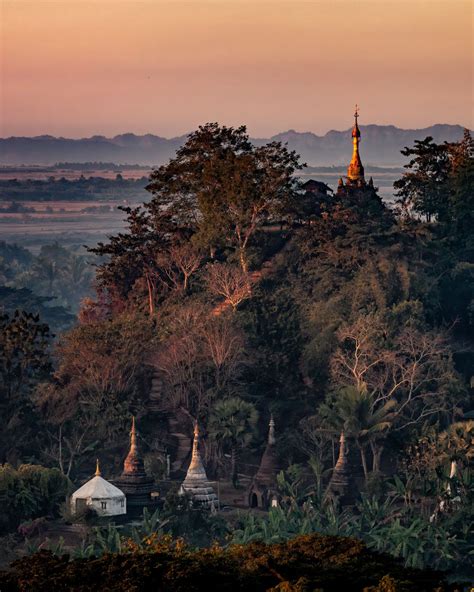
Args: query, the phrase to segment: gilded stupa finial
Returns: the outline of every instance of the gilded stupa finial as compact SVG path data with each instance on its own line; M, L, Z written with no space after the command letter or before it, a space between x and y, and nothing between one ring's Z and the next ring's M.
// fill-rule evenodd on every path
M365 186L364 172L364 168L361 161L359 151L359 145L361 133L358 126L359 108L356 103L354 115L354 125L352 131L353 152L351 161L348 168L347 177L349 183L359 186Z
M359 107L356 103L355 107L354 118L354 126L352 132L352 137L355 138L360 138L360 131L358 126L359 108Z
M133 473L135 474L144 472L143 460L142 459L139 452L138 439L138 433L136 427L136 423L135 418L136 417L132 416L132 423L130 433L130 446L129 451L126 458L124 462L124 474L129 474Z
M95 476L101 476L100 466L99 463L99 459L96 459L96 467Z

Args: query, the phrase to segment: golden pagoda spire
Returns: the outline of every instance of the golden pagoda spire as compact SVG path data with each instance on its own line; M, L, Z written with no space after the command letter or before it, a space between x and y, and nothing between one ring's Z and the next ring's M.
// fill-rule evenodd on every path
M96 459L96 467L95 476L101 476L100 466L99 463L99 459Z
M128 474L133 473L135 474L144 472L143 461L140 456L137 438L138 436L136 428L135 416L132 416L132 422L130 434L130 446L128 454L124 462L124 474Z
M359 151L359 145L361 133L358 125L359 109L357 103L355 107L354 119L355 119L352 131L353 151L352 158L347 173L347 177L350 184L365 184L364 173L364 168L361 161Z

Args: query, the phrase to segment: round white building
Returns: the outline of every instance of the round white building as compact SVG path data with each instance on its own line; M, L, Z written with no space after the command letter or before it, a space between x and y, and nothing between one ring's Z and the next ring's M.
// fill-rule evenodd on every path
M103 478L101 475L98 460L95 474L96 475L73 493L70 500L72 513L77 514L88 508L95 510L98 515L103 516L112 516L126 514L126 496L121 490Z

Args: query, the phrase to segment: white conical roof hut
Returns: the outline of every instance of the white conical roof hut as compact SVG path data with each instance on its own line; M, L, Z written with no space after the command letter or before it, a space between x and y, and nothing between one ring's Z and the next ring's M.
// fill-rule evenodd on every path
M76 514L88 508L94 509L98 515L105 516L110 516L126 514L126 498L124 493L118 488L103 478L101 475L98 460L94 477L88 481L72 494L70 503L72 513Z
M204 468L199 450L199 429L196 421L194 428L194 437L191 461L185 478L178 493L183 494L187 494L191 496L193 503L203 506L213 508L217 508L218 504L218 499L211 484L208 479Z

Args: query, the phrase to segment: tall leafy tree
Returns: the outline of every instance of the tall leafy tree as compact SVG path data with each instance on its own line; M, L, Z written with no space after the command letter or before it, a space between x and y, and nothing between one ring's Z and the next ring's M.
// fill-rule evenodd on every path
M152 217L161 216L166 211L183 225L190 227L196 232L195 240L213 250L223 246L235 249L243 271L248 271L248 250L255 235L262 225L274 216L282 216L295 197L299 185L293 173L302 168L295 152L290 152L281 143L275 142L259 147L252 146L244 126L237 128L220 127L217 123L208 123L189 136L187 143L177 152L175 159L152 174L147 188L153 195L151 202L146 206Z
M425 216L428 222L434 219L445 219L448 208L448 198L446 184L450 169L448 144L439 145L434 142L432 137L428 136L423 140L416 140L413 148L406 147L400 152L405 156L410 157L410 161L405 166L408 170L401 179L394 183L394 187L397 191L398 201L403 211L408 213L412 212Z
M474 225L474 141L469 130L465 129L462 141L450 145L451 171L449 180L450 184L450 218L456 234L472 238L472 229Z

